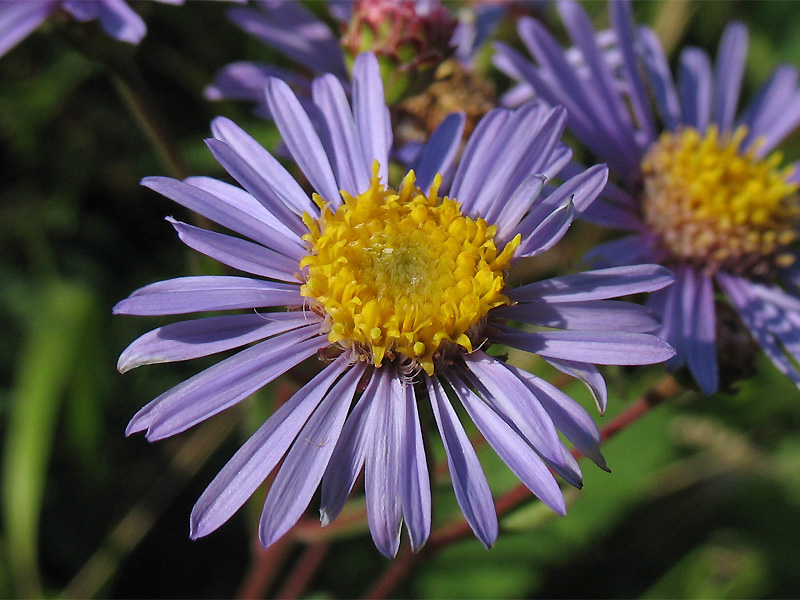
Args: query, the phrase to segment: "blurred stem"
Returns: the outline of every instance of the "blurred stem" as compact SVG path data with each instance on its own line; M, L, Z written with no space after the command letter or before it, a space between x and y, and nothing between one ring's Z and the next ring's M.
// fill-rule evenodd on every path
M432 533L426 546L417 554L413 553L406 544L392 563L364 595L365 598L376 599L387 598L406 577L421 558L430 556L450 544L469 535L472 531L465 519L461 518L453 523L444 525ZM622 413L600 431L603 442L607 441L637 421L655 407L678 396L684 389L668 374L647 393L635 401ZM524 484L520 484L495 501L495 507L498 517L506 514L531 497L531 493ZM582 455L574 449L571 453L577 458Z
M178 449L171 458L168 467L143 496L111 531L101 546L89 559L62 592L60 598L91 598L99 595L118 570L120 564L138 545L155 525L159 517L180 492L183 484L190 480L233 430L238 419L237 411L229 411L200 426Z
M152 100L142 77L135 65L129 63L122 65L115 63L111 65L110 76L115 88L169 174L176 179L185 179L189 173L178 147L155 109Z
M300 598L305 592L317 571L321 565L328 549L328 545L324 543L309 545L295 564L285 583L275 596L276 598L287 599L293 599Z
M253 560L243 583L236 597L243 600L250 599L264 598L272 585L281 567L287 558L289 551L294 547L294 541L288 536L284 536L274 544L266 549L261 546L257 536L254 540Z

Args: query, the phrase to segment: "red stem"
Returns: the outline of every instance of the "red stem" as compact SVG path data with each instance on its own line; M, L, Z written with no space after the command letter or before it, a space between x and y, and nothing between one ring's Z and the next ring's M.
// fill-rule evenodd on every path
M274 581L294 542L290 537L285 536L267 549L262 548L257 538L253 541L256 546L253 552L253 559L245 579L237 595L238 599L245 600L264 598Z
M303 553L288 576L284 585L278 592L275 597L283 599L293 599L300 598L305 592L307 588L323 561L328 549L328 545L324 543L309 545Z

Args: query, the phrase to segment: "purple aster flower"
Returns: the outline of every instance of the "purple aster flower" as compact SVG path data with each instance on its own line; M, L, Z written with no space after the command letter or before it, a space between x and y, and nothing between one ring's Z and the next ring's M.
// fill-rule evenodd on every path
M108 35L118 40L137 45L146 33L146 25L139 15L123 0L4 0L0 5L0 57L35 30L49 17L61 11L78 21L84 22L98 19L99 24ZM182 4L184 0L157 0L168 4Z
M736 116L747 48L747 30L740 22L728 25L720 42L716 64L701 49L689 47L680 54L677 83L673 80L662 48L650 28L634 26L630 3L616 0L609 5L616 50L603 52L585 12L576 2L564 1L557 5L574 47L563 51L541 24L530 18L519 22L520 37L537 62L532 63L507 46L497 45L496 64L513 77L526 80L547 103L564 105L568 111L568 128L600 159L608 163L614 180L583 216L602 224L628 231L632 234L595 248L589 255L601 265L632 265L642 261L662 263L676 272L676 284L651 295L647 305L663 317L660 334L679 351L670 368L686 365L702 391L709 394L719 390L715 294L722 292L774 364L800 387L800 374L791 359L800 360L800 273L795 257L800 211L797 202L799 175L797 164L781 169L781 156L773 150L800 122L800 93L797 68L781 65L746 108Z
M564 110L531 103L517 110L495 109L481 123L455 166L464 117L456 113L444 121L396 190L388 186L387 173L392 134L377 59L368 53L355 60L352 105L337 77L328 74L313 81L313 101L322 118L313 122L285 81L269 80L266 97L286 146L314 192L310 195L269 152L227 118L215 119L208 145L214 156L243 189L208 177L144 179L146 186L249 240L170 220L184 244L251 276L182 277L145 286L114 307L117 314L166 315L235 310L242 313L179 322L156 329L135 340L120 356L120 371L147 364L186 360L248 346L159 396L133 416L126 433L145 431L148 441L170 437L233 405L318 352L328 360L323 369L260 427L208 486L191 513L191 537L206 536L234 515L282 459L264 505L258 534L266 547L286 533L304 512L320 485L322 524L336 518L363 467L369 527L378 549L388 557L396 554L404 521L414 550L424 545L431 527L431 492L418 408L429 403L443 442L457 499L476 536L487 546L495 541L498 526L489 486L453 405L460 404L495 451L532 492L557 513L566 512L561 490L549 467L573 485L581 485L581 470L559 437L559 432L603 468L599 433L587 412L554 386L486 353L493 342L535 353L588 385L603 410L607 391L595 364L650 364L668 359L675 353L667 343L648 333L659 325L647 308L609 298L659 289L673 281L669 271L658 265L639 265L574 274L507 289L505 273L515 261L540 254L555 244L604 187L608 171L601 165L575 175L549 195L541 194L544 180L556 175L572 156L559 140L566 119ZM511 326L512 321L541 326L535 333Z

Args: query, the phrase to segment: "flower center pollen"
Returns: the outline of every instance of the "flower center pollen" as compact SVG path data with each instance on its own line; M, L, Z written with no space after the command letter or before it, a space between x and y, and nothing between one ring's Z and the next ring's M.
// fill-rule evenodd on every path
M355 197L342 191L344 201L333 213L318 195L313 198L322 210L319 220L304 214L304 221L310 231L304 237L311 250L299 265L308 269L301 294L311 300L311 308L324 316L328 324L330 342L356 351L362 358L379 367L384 359L405 361L433 375L435 364L460 348L470 352L480 342L486 315L493 308L510 302L502 292L505 286L504 274L521 239L517 236L499 252L495 244L496 227L479 218L475 220L462 214L458 201L437 195L442 180L438 174L427 196L417 188L413 171L407 174L398 192L381 184L375 163L369 190Z
M731 134L719 134L716 126L711 126L704 136L694 128L664 133L645 155L641 166L644 177L643 203L644 217L651 230L659 234L664 245L675 259L689 261L712 275L721 269L738 274L759 277L769 277L775 268L792 265L793 255L787 249L798 237L796 231L800 216L797 200L798 185L788 181L792 168L778 168L783 156L776 152L761 160L756 155L758 143L743 152L739 148L747 133L746 127L740 127Z

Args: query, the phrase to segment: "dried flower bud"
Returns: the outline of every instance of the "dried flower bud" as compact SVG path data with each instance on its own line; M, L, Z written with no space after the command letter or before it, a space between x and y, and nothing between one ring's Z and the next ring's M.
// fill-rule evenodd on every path
M432 2L416 2L412 0L355 0L351 20L342 37L342 44L349 66L361 52L373 52L378 58L386 92L387 103L392 105L407 97L422 92L432 80L435 69L455 51L450 42L458 22L442 5Z

